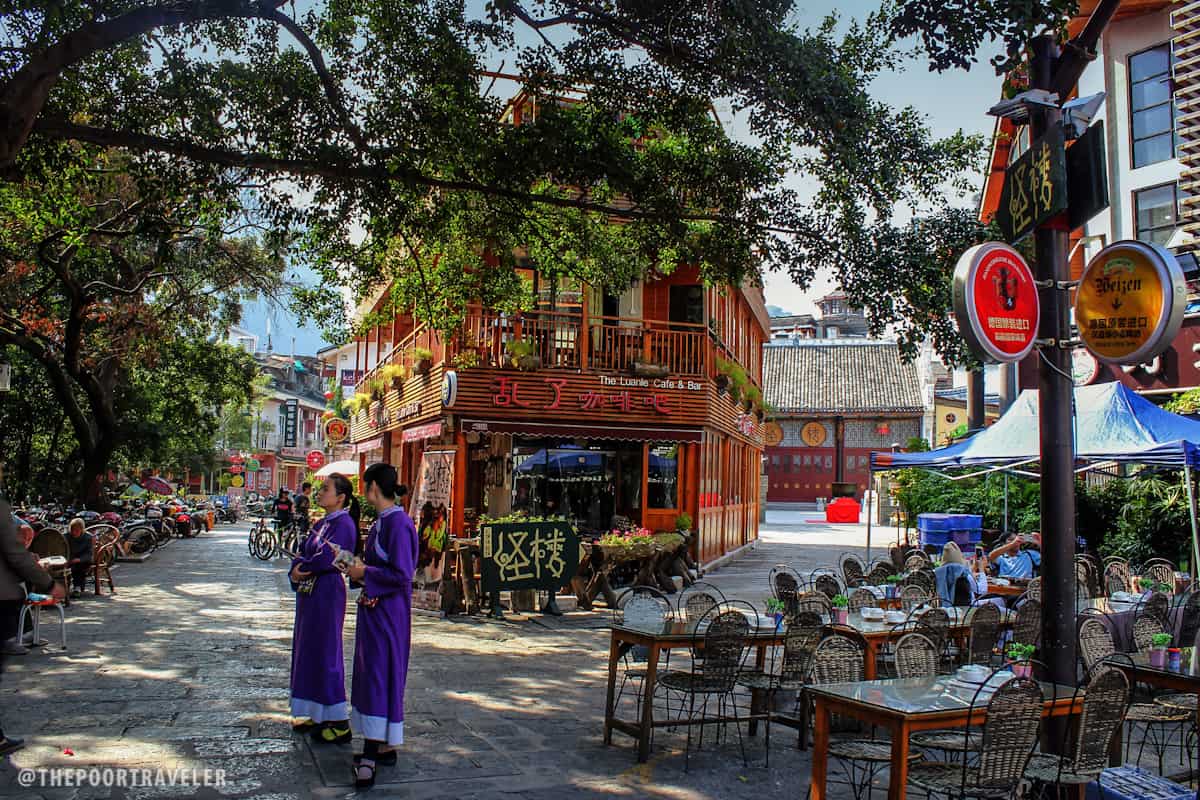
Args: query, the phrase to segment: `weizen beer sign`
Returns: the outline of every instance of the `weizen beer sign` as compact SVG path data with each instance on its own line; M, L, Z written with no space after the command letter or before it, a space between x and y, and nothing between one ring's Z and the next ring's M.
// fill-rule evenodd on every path
M1180 329L1186 306L1186 282L1176 260L1169 252L1158 246L1132 240L1117 242L1103 249L1085 268L1076 294L1075 319L1081 340L1100 361L1117 364L1134 364L1151 359L1168 348Z
M986 362L1016 362L1024 358L1034 346L1040 318L1038 295L1033 273L1021 255L1009 245L997 242L989 242L969 248L959 260L953 276L953 299L959 329L974 353Z

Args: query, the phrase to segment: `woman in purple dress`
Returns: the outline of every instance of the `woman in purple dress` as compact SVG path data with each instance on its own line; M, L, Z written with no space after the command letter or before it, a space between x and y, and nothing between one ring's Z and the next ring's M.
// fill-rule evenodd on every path
M297 596L294 628L291 679L291 715L299 720L293 727L299 731L311 730L313 738L319 742L342 743L351 741L351 731L347 717L343 649L343 629L347 592L344 577L334 564L338 550L354 551L357 537L359 508L349 481L344 475L334 474L324 480L317 497L317 503L327 513L313 528L302 544L299 556L293 560L289 577Z
M376 765L396 763L395 747L403 742L404 695L410 648L412 580L418 553L418 539L413 522L396 500L406 494L405 486L399 485L395 467L379 462L367 468L363 474L364 497L379 511L379 518L370 528L362 558L345 568L351 580L363 584L358 607L351 699L351 722L365 739L363 754L355 758L355 782L359 789L374 785Z

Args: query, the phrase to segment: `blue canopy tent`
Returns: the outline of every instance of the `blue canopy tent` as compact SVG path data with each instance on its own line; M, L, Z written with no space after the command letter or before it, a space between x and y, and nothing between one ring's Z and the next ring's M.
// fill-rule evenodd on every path
M1105 463L1134 463L1184 469L1191 513L1194 563L1200 562L1200 538L1197 534L1197 517L1191 470L1200 465L1200 422L1166 411L1120 383L1114 382L1076 388L1074 393L1075 453L1083 471ZM1026 389L1008 411L992 425L964 441L932 451L907 453L873 452L870 458L871 473L910 467L939 470L981 467L1011 471L1040 462L1038 404L1038 391Z

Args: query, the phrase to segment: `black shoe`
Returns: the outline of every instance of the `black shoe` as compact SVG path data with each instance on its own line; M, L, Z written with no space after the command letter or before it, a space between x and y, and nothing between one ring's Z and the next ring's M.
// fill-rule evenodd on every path
M293 723L292 728L293 732L302 734L310 732L319 725L311 720L306 720L301 722Z
M343 744L352 741L353 735L348 723L343 725L333 725L327 724L313 730L310 735L315 742L325 744Z
M354 767L355 785L356 790L363 790L370 789L375 784L375 762L366 758L357 760Z
M6 737L0 739L0 757L16 752L24 747L24 740L16 738Z

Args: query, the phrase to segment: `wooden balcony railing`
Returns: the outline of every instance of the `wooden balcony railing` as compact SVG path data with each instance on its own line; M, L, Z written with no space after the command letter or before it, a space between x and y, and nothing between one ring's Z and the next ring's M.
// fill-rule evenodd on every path
M638 362L664 366L671 377L705 378L714 375L715 354L729 359L735 356L711 336L706 326L697 324L615 317L585 317L577 312L537 312L506 313L475 307L470 310L462 327L446 342L427 327L419 327L397 344L365 374L357 390L362 391L386 364L401 363L411 367L413 348L425 347L434 353L434 362L453 362L460 357L472 360L478 365L500 367L510 363L510 342L530 342L542 368L618 372L628 372Z

